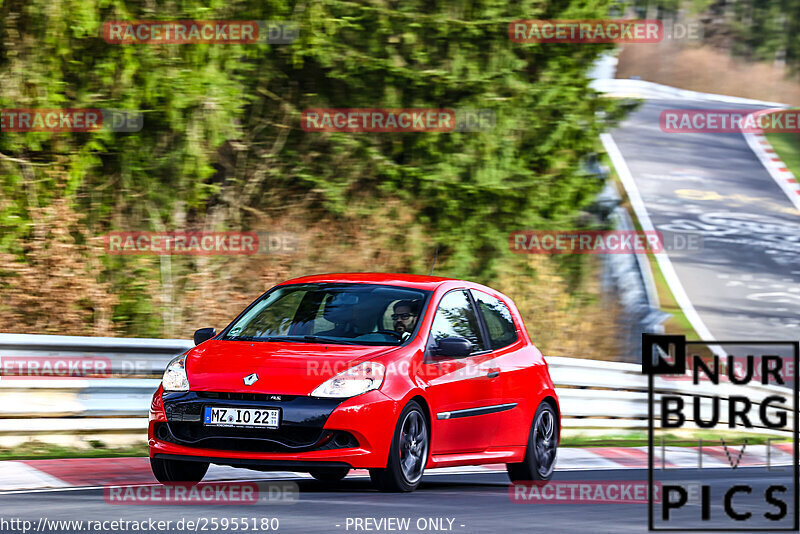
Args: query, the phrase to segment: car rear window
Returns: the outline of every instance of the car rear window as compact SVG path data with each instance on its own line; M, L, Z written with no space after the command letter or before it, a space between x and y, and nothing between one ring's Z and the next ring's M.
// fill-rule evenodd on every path
M478 304L478 307L483 317L487 327L491 343L492 350L507 346L513 343L517 340L517 334L511 313L507 306L498 299L480 291L473 290L473 295Z

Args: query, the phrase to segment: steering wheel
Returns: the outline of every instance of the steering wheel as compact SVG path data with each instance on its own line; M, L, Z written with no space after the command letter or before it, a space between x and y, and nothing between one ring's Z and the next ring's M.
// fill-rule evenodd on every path
M403 339L403 334L397 332L393 330L377 330L377 331L373 333L377 333L395 336L398 340L402 341Z

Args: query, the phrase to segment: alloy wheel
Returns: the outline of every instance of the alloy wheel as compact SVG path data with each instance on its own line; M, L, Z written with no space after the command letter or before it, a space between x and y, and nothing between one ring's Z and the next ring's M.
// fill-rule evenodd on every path
M424 469L428 446L427 427L423 416L418 410L412 410L406 416L402 424L399 439L400 465L404 478L412 484L418 481L421 477Z
M541 477L545 478L549 476L553 469L555 461L556 453L555 418L553 411L549 408L541 411L534 425L533 445L537 463L537 471Z

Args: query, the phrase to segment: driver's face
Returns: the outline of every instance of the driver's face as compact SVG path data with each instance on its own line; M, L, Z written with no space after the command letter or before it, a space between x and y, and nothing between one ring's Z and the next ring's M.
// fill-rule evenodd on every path
M412 332L415 327L417 319L417 316L413 314L411 309L406 306L400 306L394 309L393 320L395 331L399 333Z

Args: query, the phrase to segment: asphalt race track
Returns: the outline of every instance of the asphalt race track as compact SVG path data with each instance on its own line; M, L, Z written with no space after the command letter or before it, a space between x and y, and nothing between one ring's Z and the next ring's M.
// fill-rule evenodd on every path
M418 491L408 494L383 494L373 490L366 477L349 477L338 484L330 485L307 479L295 479L299 486L299 502L290 504L242 505L113 505L105 503L101 488L12 493L0 495L0 506L6 513L5 517L16 517L37 524L40 519L107 520L200 520L204 518L278 518L278 532L307 533L366 532L353 528L355 518L410 518L410 532L430 532L441 531L429 526L442 524L445 531L468 533L533 532L647 532L647 504L592 503L514 503L509 496L509 482L504 474L427 475ZM692 481L710 485L712 497L717 500L710 505L711 519L704 527L731 525L726 521L720 496L733 484L750 484L758 494L758 487L774 482L785 484L791 477L791 468L769 473L763 468L718 469L683 469L657 474L659 480ZM647 470L558 471L554 481L647 481ZM735 500L737 513L752 512L754 517L776 509L764 503L760 495L752 500L740 495ZM700 506L690 501L682 511L690 519L700 518ZM787 495L789 525L792 519L791 494ZM431 519L442 519L441 523L430 523ZM655 505L655 513L660 515L660 507Z
M669 257L694 307L716 339L797 339L800 328L800 227L796 211L739 134L667 134L659 129L659 113L666 108L732 108L736 106L678 101L648 101L612 134L641 194L656 229L664 233ZM297 502L222 505L128 504L108 503L102 487L9 491L0 493L3 520L17 519L30 522L32 532L87 532L51 521L171 521L172 526L182 520L182 528L171 527L163 532L246 532L309 533L367 532L449 532L490 534L512 532L617 533L649 531L647 502L514 502L506 473L497 471L468 474L427 474L419 490L409 494L379 494L365 476L351 476L339 483L327 484L306 478L286 479L299 489ZM656 470L657 480L709 487L709 520L701 521L702 505L695 494L668 524L660 523L661 504L654 505L657 525L693 531L699 528L792 528L798 514L794 474L790 467L777 471L758 467L730 468ZM647 470L638 469L557 470L554 481L617 482L647 482ZM765 501L764 492L772 484L789 488L780 498L787 504L787 516L772 524L763 515L779 509ZM750 495L738 494L734 500L736 512L753 514L748 522L731 521L725 511L723 494L735 484L753 488ZM146 529L107 528L88 532L154 532ZM702 246L696 247L674 236L702 236ZM0 532L24 532L19 523L0 525ZM410 528L399 528L390 518L408 519ZM235 517L249 528L229 524Z
M625 160L656 229L664 233L665 247L681 282L700 317L716 339L796 340L800 331L800 225L797 211L754 154L740 133L666 133L659 127L659 114L666 109L757 109L718 103L658 100L646 102L611 134ZM684 242L672 242L675 235L700 236L703 245L686 250Z

